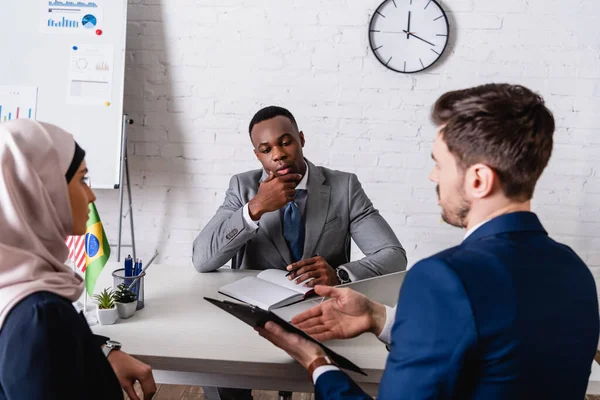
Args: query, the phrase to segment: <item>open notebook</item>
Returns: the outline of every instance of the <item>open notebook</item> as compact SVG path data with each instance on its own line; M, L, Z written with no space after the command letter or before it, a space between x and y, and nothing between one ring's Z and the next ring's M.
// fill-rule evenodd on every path
M219 293L243 302L249 304L253 305L267 311L295 303L303 300L313 294L313 289L308 287L303 286L304 283L297 285L286 277L287 271L274 269L271 269L260 272L256 277L246 277L230 284L224 286L219 289Z

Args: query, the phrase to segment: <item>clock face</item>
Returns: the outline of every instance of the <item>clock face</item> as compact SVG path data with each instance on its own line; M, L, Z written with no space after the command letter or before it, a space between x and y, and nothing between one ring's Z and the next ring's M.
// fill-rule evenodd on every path
M447 16L439 4L434 0L386 0L378 7L371 20L369 30L369 40L371 48L379 61L388 68L397 72L406 73L415 73L426 69L435 63L441 56L445 49L448 42L449 26Z

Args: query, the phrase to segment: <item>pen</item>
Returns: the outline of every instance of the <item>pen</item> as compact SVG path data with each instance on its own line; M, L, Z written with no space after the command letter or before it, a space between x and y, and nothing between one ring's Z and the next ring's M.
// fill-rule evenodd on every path
M130 254L124 261L124 273L125 277L129 277L133 276L133 260ZM125 284L127 285L129 284L131 280L129 279L125 279Z
M135 262L133 268L133 272L132 276L136 277L137 275L138 277L141 268L140 267L140 259L136 257ZM125 284L129 285L131 292L137 296L138 287L133 287L135 281L130 280Z
M131 255L127 255L129 256L125 259L124 265L125 269L125 276L132 276L133 274L133 261Z
M289 272L284 276L287 277L294 273L300 269L303 267L301 267L296 269L295 269ZM311 257L312 258L319 256L319 254L316 254Z
M159 254L157 250L155 253L148 263L141 271L137 278L136 277L130 285L129 284L129 288L130 290L141 277L140 275L146 271L150 265L151 265L158 255Z
M142 269L142 261L139 257L136 261L134 271L134 276L138 276L141 273Z

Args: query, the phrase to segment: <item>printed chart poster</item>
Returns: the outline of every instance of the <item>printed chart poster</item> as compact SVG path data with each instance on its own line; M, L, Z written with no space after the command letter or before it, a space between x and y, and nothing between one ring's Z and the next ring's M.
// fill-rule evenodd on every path
M105 105L111 101L113 81L114 53L114 46L110 45L75 45L71 47L69 66L68 96L67 101L69 104L92 105Z
M4 122L15 119L36 119L37 97L38 87L32 87L6 86L0 86L0 121Z
M102 0L86 1L50 0L41 0L41 14L40 27L41 31L47 33L70 34L87 34L96 35L96 29L102 29Z

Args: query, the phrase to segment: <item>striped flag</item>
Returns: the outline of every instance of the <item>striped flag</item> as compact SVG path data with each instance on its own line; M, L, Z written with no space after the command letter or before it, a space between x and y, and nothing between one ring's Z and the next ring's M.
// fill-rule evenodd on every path
M69 254L68 258L73 261L76 267L83 273L86 271L86 262L85 239L85 235L80 236L68 236L66 240L66 244L69 249Z

